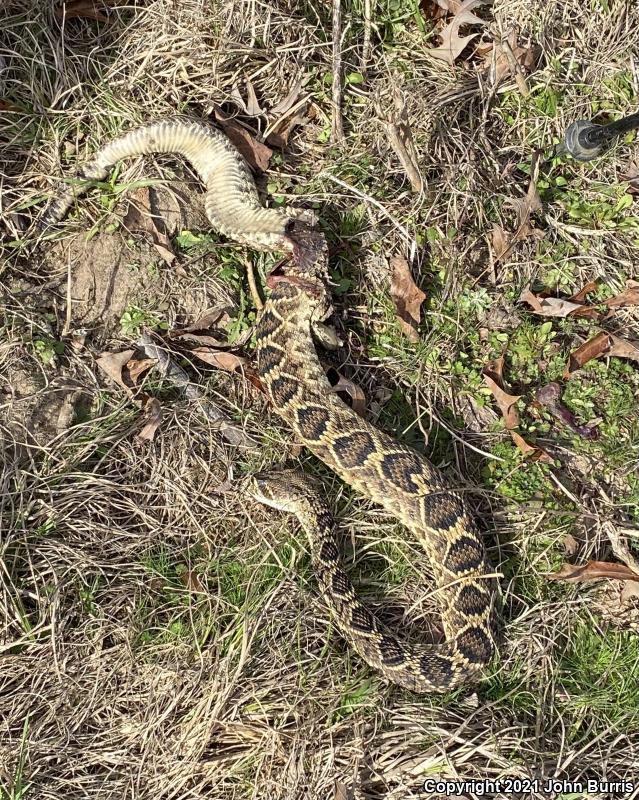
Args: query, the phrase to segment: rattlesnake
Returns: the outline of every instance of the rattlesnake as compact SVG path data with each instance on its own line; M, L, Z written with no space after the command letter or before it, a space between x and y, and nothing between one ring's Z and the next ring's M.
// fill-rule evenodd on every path
M192 163L206 187L205 207L212 226L229 238L259 249L287 251L293 258L267 281L272 290L255 324L257 371L274 409L288 423L301 442L354 489L391 512L416 535L429 556L435 580L446 640L439 644L409 645L385 628L358 599L343 568L329 511L306 479L290 474L257 477L253 492L262 501L296 513L313 538L314 563L324 595L343 633L365 660L392 681L415 691L447 691L479 677L495 651L497 582L486 557L480 536L459 494L450 490L440 472L419 454L368 423L341 400L332 389L318 359L312 340L312 329L330 313L326 246L312 213L299 209L264 209L260 204L250 168L224 133L202 122L175 118L141 127L104 146L80 172L79 182L58 193L40 218L40 229L60 220L92 179L104 179L110 166L127 156L155 152L179 152Z

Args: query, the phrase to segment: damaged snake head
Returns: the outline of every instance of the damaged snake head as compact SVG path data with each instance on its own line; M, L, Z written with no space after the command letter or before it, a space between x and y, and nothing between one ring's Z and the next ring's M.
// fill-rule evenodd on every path
M311 279L315 278L325 282L328 278L328 249L324 235L314 224L303 219L291 218L286 227L286 237L290 244L292 256L292 271L303 277Z

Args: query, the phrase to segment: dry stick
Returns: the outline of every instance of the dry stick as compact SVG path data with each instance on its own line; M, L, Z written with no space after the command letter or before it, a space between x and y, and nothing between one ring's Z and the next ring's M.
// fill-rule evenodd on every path
M333 38L332 59L333 78L332 85L332 111L331 134L331 141L335 143L343 142L344 138L341 98L341 0L333 0L333 29L332 34Z
M515 57L510 44L506 38L501 43L501 47L506 56L510 69L515 79L515 81L520 92L524 97L528 97L530 93L522 68Z
M235 446L242 446L248 448L256 448L260 445L242 429L237 425L213 402L206 397L204 391L190 380L186 371L172 360L167 352L162 346L158 345L148 333L143 332L137 340L136 345L141 348L148 357L157 360L157 367L162 375L181 391L186 398L191 401L197 401L204 415L212 424L212 429L217 430L226 441Z
M345 182L328 172L322 172L319 177L326 178L378 209L382 213L385 218L389 220L400 233L410 248L410 260L413 259L417 250L417 243L414 237L412 237L407 228L400 223L378 200Z
M246 263L248 284L251 297L256 309L259 311L262 309L264 304L260 296L256 282L253 261L251 257L249 256Z
M414 159L409 152L402 137L402 132L400 126L391 121L385 121L383 124L389 139L391 146L398 157L411 184L412 190L417 193L423 192L424 182Z
M372 19L372 0L364 0L363 15L363 26L364 24L361 58L360 62L362 75L366 78L368 66L368 62L370 54Z

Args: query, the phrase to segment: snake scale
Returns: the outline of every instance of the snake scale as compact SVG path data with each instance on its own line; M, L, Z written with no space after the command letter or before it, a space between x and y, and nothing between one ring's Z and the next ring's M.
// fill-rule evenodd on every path
M440 472L424 457L368 423L336 395L321 365L313 343L313 328L330 313L326 246L311 212L292 208L266 209L261 206L250 168L224 133L203 122L177 117L142 126L105 145L80 172L77 181L58 192L39 219L40 230L60 220L93 180L104 180L110 167L128 156L169 151L189 159L206 187L205 208L212 226L228 238L258 249L289 252L291 259L267 281L271 291L255 325L257 370L273 407L305 446L356 491L384 507L414 533L429 557L441 611L445 640L437 644L411 644L387 629L359 600L342 564L333 521L320 496L305 478L290 472L256 477L253 492L263 502L294 513L311 536L314 566L322 591L342 633L363 658L391 681L417 692L444 692L478 679L495 652L497 584L475 524L460 495L450 489Z

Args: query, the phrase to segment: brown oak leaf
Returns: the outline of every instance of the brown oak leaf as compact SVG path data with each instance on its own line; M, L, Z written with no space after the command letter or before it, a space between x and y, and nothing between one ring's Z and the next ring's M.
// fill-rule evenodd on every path
M555 297L544 297L540 295L535 295L528 287L520 294L519 301L529 304L535 313L541 316L564 318L570 316L578 316L596 318L600 316L598 311L592 307L566 299Z
M390 258L390 292L395 304L400 325L405 335L413 342L417 342L419 337L416 329L421 320L420 307L426 296L422 290L418 288L414 281L407 261L400 255Z
M434 48L429 51L432 56L452 66L470 42L480 34L474 33L461 37L459 32L462 25L485 25L485 20L473 14L472 10L487 3L489 0L463 0L450 23L439 33L443 43L438 47Z
M569 359L563 374L564 379L570 379L574 374L578 370L591 360L597 358L605 356L611 356L639 361L639 343L632 340L626 340L607 332L601 332L585 342L569 355Z

